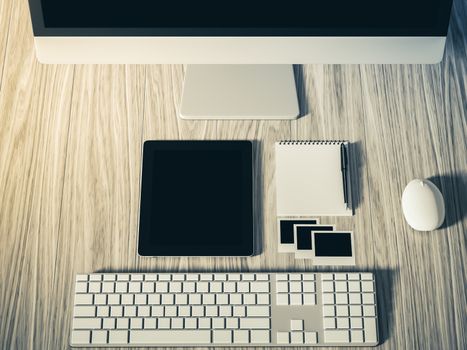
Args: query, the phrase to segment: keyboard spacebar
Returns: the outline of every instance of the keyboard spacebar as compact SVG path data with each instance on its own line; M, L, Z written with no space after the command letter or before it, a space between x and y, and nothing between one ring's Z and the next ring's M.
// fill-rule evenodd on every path
M211 334L210 330L130 330L129 344L140 344L144 345L161 344L202 344L211 343Z

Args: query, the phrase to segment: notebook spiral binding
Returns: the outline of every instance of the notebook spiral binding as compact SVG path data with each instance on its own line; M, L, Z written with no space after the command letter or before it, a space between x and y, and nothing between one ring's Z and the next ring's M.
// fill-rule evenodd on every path
M279 145L336 145L341 144L347 142L346 140L313 140L315 141L307 140L283 140L278 142Z

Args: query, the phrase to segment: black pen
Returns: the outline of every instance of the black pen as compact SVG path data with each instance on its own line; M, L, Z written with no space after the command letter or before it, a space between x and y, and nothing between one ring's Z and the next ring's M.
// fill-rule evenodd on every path
M344 200L344 204L348 207L348 203L347 182L347 160L346 147L342 142L341 147L341 167L343 183Z

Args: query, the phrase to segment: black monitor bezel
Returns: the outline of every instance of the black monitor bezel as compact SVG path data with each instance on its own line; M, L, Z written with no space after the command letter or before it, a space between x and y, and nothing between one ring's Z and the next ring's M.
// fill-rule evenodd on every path
M358 36L365 37L443 37L447 35L452 4L452 0L445 0L442 7L438 13L438 20L435 26L428 28L384 28L380 29L368 28L312 28L308 27L298 28L58 28L46 27L44 21L41 3L41 0L29 0L34 36L87 36L91 37L102 36L114 36L129 37L133 36L152 37L263 37L343 37Z

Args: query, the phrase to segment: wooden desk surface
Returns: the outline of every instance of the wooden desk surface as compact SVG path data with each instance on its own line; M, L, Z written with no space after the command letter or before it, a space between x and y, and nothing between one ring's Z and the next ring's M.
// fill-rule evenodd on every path
M289 255L277 253L276 236L274 162L273 142L282 139L349 139L355 143L357 151L351 165L356 173L353 195L359 205L353 218L327 218L322 220L355 231L357 257L355 270L376 271L382 344L383 349L467 349L466 247L467 177L466 137L467 133L466 92L467 62L466 1L456 0L445 58L441 64L432 66L378 65L344 66L312 65L298 70L303 117L296 121L182 121L176 117L184 74L183 66L95 66L39 65L34 56L32 34L26 0L1 0L0 8L0 349L58 349L67 348L71 318L72 284L76 272L109 271L151 271L206 270L213 271L292 270L323 271ZM250 258L139 258L136 253L138 206L142 142L147 139L246 139L259 141L255 153L258 239L262 241L263 254ZM443 229L427 233L414 232L405 224L399 200L404 187L412 178L433 178L446 198L447 218Z

